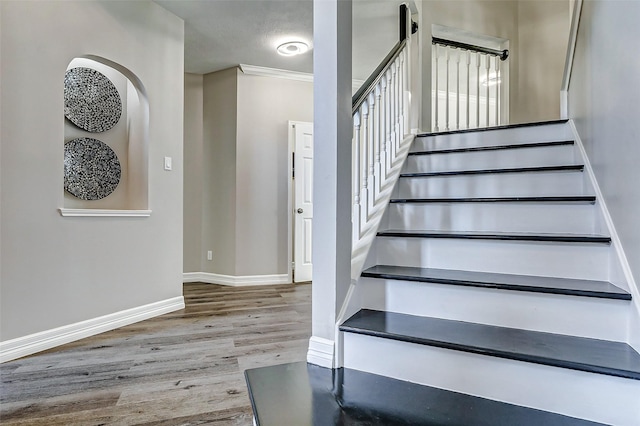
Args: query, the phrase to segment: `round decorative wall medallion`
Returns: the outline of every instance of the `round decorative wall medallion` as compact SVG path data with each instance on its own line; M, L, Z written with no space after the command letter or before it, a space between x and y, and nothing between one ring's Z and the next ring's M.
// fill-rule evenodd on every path
M80 128L93 133L109 130L119 121L122 111L122 103L118 91L112 82L103 74L93 69L80 67L70 69L65 73L64 84L64 116Z
M96 139L90 138L76 138L64 144L64 189L78 198L85 200L98 200L106 197L114 191L119 183L121 176L121 165L114 151L106 144Z

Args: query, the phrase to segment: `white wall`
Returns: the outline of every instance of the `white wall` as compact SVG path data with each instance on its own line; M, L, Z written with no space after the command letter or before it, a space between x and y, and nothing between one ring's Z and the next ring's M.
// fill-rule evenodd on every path
M640 1L585 1L583 5L569 90L569 115L574 121L592 166L623 247L636 283L640 282L640 224L639 220L640 204L640 174L638 164L640 157L640 81L640 57L633 51L640 37L640 27L637 22L640 15ZM640 323L637 310L630 341L640 348ZM636 300L636 310L640 304ZM635 295L640 294L636 288Z
M0 35L2 42L0 79L1 138L1 222L0 340L4 341L159 301L182 296L182 214L183 48L184 36L183 21L151 2L99 2L1 1L0 6ZM153 212L150 218L83 218L61 217L57 209L63 206L63 76L73 57L93 55L109 59L131 70L145 84L150 104L149 141L149 203ZM174 171L163 170L163 156L173 156Z
M185 73L184 112L184 243L184 249L183 258L184 272L202 272L203 251L202 242L203 184L202 176L203 166L203 75Z

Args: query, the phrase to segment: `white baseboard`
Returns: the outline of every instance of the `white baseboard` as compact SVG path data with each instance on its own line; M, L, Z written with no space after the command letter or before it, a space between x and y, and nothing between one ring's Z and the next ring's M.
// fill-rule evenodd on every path
M32 354L81 339L154 317L181 309L185 307L183 296L177 297L129 309L95 318L10 340L0 343L0 362L5 362Z
M334 368L334 341L314 336L311 336L309 343L309 347L307 355L307 362L325 368Z
M243 276L235 276L212 273L198 272L183 273L183 283L200 282L214 284L233 286L252 286L265 285L288 284L292 283L290 277L286 274L259 275Z

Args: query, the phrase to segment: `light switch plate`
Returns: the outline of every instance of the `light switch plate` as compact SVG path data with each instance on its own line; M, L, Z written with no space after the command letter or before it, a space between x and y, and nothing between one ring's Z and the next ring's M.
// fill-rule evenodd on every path
M172 169L172 157L164 157L164 170L171 171Z

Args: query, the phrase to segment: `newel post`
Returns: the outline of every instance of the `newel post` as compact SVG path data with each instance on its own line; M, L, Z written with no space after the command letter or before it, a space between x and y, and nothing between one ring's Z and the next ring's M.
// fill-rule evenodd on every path
M351 94L352 80L351 72L352 50L352 0L323 0L313 2L314 38L313 48L314 76L314 155L313 194L314 198L312 256L313 263L312 290L312 331L307 358L308 362L330 368L335 366L336 321L350 284L351 270L351 259L352 143L353 131Z

